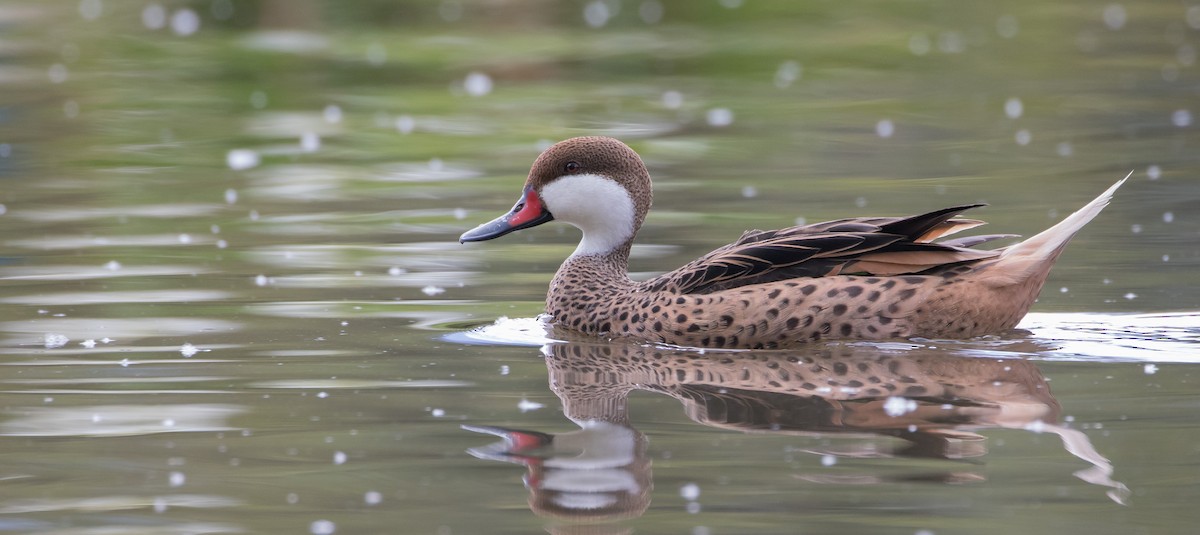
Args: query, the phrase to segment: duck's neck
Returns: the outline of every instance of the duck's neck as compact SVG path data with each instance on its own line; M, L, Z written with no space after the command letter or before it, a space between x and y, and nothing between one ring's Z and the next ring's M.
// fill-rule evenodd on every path
M631 246L627 243L605 254L574 254L565 260L555 275L548 289L546 307L547 312L561 321L567 320L581 314L589 316L587 312L611 300L614 295L633 289L634 283L628 276L628 263ZM574 329L587 331L582 325L572 325Z

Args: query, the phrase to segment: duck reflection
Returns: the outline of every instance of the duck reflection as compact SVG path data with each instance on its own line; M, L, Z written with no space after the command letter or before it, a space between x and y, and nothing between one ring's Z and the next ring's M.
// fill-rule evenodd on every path
M504 441L468 451L476 457L526 465L531 508L539 515L586 521L612 520L641 515L649 505L652 477L645 436L628 423L627 397L634 390L658 392L680 400L688 417L703 425L752 433L862 437L895 437L896 441L858 440L850 448L805 451L827 457L915 457L963 460L987 454L987 439L975 431L993 428L1023 429L1060 435L1067 451L1092 465L1074 474L1087 482L1111 488L1107 495L1122 504L1129 492L1124 485L1111 479L1112 465L1093 448L1086 434L1058 425L1061 409L1036 365L1027 360L968 357L922 349L887 350L872 344L835 344L798 351L698 352L630 344L552 343L544 347L551 388L561 400L565 414L581 428L574 432L555 434L495 427L463 426L469 430L501 436ZM984 479L975 463L955 463L945 472L920 479L959 483ZM854 476L800 475L801 479L817 483L862 484L897 480L881 475Z

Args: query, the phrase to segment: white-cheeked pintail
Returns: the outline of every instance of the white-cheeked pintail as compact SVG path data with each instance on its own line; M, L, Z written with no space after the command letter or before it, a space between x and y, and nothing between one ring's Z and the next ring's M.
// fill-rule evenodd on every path
M1013 329L1035 301L1051 267L1070 239L1105 207L1124 179L1054 226L1020 243L996 250L974 249L974 245L1012 235L990 235L933 241L984 222L956 216L981 204L956 206L914 216L851 218L769 231L747 231L736 242L717 249L680 268L645 281L630 280L627 271L632 242L652 203L651 179L640 157L620 140L604 137L577 137L552 145L534 161L521 197L511 211L460 236L462 242L487 240L557 219L582 229L582 241L557 271L548 290L546 310L557 327L596 336L633 338L655 343L708 348L778 348L818 339L967 338Z

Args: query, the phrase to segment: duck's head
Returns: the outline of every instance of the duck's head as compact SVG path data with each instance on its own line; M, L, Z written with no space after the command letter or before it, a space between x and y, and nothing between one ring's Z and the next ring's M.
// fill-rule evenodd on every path
M480 241L496 238L511 232L535 226L553 220L569 223L583 230L583 239L574 254L607 254L629 244L651 206L652 193L649 175L640 157L621 141L606 137L577 137L557 143L545 150L534 162L524 186L522 195L511 211L462 235L459 242Z

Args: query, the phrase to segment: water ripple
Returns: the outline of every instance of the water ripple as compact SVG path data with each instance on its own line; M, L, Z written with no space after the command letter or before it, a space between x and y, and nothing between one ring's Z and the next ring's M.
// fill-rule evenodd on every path
M79 437L83 436L96 437L131 436L164 433L226 431L236 429L227 423L228 419L245 411L242 406L227 404L201 404L143 405L104 405L73 407L33 407L22 409L22 415L0 422L0 436Z

